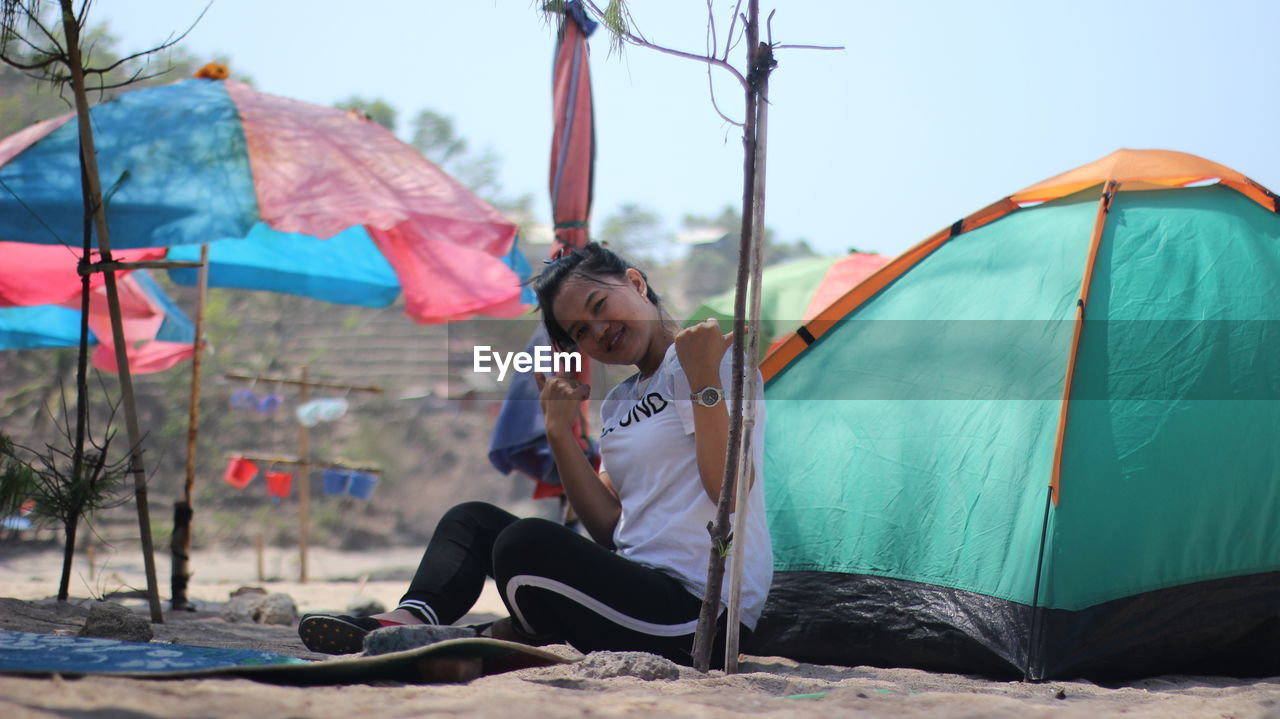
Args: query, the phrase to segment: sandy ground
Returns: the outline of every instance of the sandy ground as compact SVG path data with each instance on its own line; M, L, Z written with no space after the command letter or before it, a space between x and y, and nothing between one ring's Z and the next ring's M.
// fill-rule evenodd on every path
M0 676L0 717L171 719L182 717L411 717L439 714L473 717L628 717L632 716L735 717L743 715L789 717L1093 717L1121 715L1139 717L1260 717L1280 719L1280 677L1267 679L1167 676L1107 687L1084 681L1027 684L911 670L808 665L778 658L746 657L740 675L700 674L686 669L675 681L644 681L630 677L587 679L574 665L526 670L480 679L465 685L414 686L397 684L307 688L280 687L236 679L159 681L92 677L77 679ZM190 591L200 611L166 613L166 623L154 626L157 641L264 650L316 659L299 644L294 627L228 623L219 618L218 607L237 586L250 585L292 594L302 610L341 609L357 594L394 604L417 563L418 551L396 549L376 555L317 551L310 556L312 582L258 580L253 552L199 553L193 561L197 573ZM17 552L0 547L0 609L0 629L74 635L82 623L92 596L143 583L140 560L121 554L97 557L92 579L84 559L79 557L72 602L58 603L44 599L56 590L60 561L57 551ZM267 549L267 576L296 578L296 554ZM490 586L477 607L479 613L499 613L502 605ZM168 564L160 559L161 588L167 586ZM143 601L130 599L123 602L145 612Z

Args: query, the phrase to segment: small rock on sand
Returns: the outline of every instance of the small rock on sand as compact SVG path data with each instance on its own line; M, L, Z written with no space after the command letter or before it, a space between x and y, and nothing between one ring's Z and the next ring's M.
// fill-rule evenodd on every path
M250 622L254 623L288 625L294 623L298 616L296 604L290 595L284 593L264 594L252 592L232 596L222 610L221 615L224 620L230 622Z
M428 625L406 625L387 627L370 632L364 639L364 654L369 655L378 655L417 648L449 639L476 637L474 630L464 627Z
M134 614L124 606L109 602L97 602L92 605L85 623L78 633L80 637L104 638L138 642L150 642L154 636L149 622L143 617Z
M672 661L655 655L642 652L609 652L602 651L590 653L574 667L579 676L597 679L628 676L648 681L659 680L676 680L680 678L680 667Z

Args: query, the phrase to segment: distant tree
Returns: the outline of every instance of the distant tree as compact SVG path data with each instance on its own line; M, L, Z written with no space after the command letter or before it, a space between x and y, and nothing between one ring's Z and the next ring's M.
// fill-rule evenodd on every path
M633 203L623 203L599 225L594 238L625 256L646 264L653 264L652 252L668 239L661 217L653 211Z
M512 197L504 195L499 176L502 161L489 147L477 152L471 149L468 141L460 135L452 118L430 109L423 109L414 118L411 124L411 144L428 158L506 214L514 214L521 210L529 210L533 199L527 195Z
M453 119L429 109L424 109L417 114L412 123L412 137L410 142L429 159L443 167L465 156L467 151L467 141L456 133Z

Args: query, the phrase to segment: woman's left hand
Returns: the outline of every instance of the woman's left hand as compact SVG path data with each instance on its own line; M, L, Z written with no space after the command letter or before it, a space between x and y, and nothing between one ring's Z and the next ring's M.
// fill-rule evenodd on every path
M679 330L674 339L678 359L693 389L709 386L718 386L720 382L719 368L725 352L733 345L733 333L720 334L718 321L714 318L709 318L701 323Z

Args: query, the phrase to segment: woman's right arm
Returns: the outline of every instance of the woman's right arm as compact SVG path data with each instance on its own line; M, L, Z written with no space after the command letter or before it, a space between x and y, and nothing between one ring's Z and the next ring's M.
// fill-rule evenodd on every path
M616 491L605 474L597 474L582 451L572 430L573 421L578 415L580 403L589 397L590 387L569 378L545 378L537 375L547 437L563 487L571 505L591 537L600 545L613 549L613 534L621 514L621 504Z

